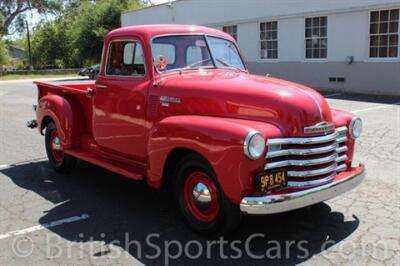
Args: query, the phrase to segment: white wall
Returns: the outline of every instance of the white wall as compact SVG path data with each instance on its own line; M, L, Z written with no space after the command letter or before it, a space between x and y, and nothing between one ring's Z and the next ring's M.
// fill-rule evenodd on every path
M259 23L263 21L270 21L269 19L261 20L257 22L238 24L238 42L245 56L247 61L268 62L295 62L301 61L308 62L305 59L305 41L304 30L305 16L302 17L277 19L278 23L278 60L261 60L259 54L260 54L259 29ZM347 56L354 56L356 61L366 61L368 58L368 49L369 11L363 11L361 12L351 12L331 14L326 14L328 17L328 54L327 61L344 62Z
M354 56L355 61L364 61L368 59L369 39L369 11L362 12L349 13L330 15L328 19L328 61L344 61L347 56Z
M122 26L142 24L149 23L153 24L162 23L180 23L185 24L216 25L230 21L241 22L250 22L258 19L267 18L301 16L305 14L310 14L323 12L327 12L331 13L336 12L358 10L387 6L400 5L400 0L177 0L170 5L164 4L139 10L124 13L121 18Z
M400 8L400 0L177 0L170 5L161 5L123 14L121 18L122 26L145 24L193 24L209 26L221 30L223 25L238 25L238 42L246 60L251 73L263 75L268 73L274 76L306 84L317 88L344 91L393 95L400 96L400 44L398 58L392 59L369 59L369 11L383 9ZM328 16L328 52L327 59L315 60L305 60L305 17ZM278 60L260 60L259 22L278 21ZM330 77L345 77L345 83L333 83L329 81ZM352 65L345 62L347 56L354 56L355 61Z
M314 16L328 16L328 58L324 61L344 62L347 56L354 56L355 61L368 61L368 48L369 10L384 8L400 7L400 0L273 0L178 0L169 5L165 4L125 13L121 16L122 26L142 24L149 24L168 23L205 25L220 29L225 25L238 24L238 41L247 61L256 62L311 62L305 59L304 22L305 17ZM260 60L259 23L263 21L271 21L278 20L278 50L279 56L278 60Z

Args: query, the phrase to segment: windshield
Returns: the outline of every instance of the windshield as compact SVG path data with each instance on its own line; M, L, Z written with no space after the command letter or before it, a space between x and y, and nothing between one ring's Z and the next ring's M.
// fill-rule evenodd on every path
M245 68L235 44L230 41L221 38L201 35L176 35L174 36L167 36L155 38L152 43L152 53L154 61L160 58L166 61L162 68L158 68L158 70L163 72L177 70L209 68L230 68L245 71Z

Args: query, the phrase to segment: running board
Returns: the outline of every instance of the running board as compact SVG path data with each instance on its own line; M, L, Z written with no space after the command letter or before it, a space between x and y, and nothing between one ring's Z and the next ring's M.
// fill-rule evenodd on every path
M124 164L107 158L101 157L92 153L72 150L67 150L65 153L82 160L93 164L111 171L135 180L144 180L144 170L133 166Z

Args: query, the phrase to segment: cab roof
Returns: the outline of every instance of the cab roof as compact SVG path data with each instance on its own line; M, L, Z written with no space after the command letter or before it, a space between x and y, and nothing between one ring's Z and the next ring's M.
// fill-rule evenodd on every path
M108 33L106 39L110 38L121 37L125 37L134 35L142 37L149 40L155 36L162 35L185 34L206 34L220 36L229 40L234 41L230 35L219 30L202 26L190 25L164 24L153 24L151 25L129 26L116 29Z

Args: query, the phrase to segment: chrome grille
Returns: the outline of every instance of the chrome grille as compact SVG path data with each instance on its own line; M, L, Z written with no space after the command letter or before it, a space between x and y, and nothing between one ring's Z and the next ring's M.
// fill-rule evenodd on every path
M335 129L334 133L324 136L302 138L282 138L270 139L267 141L268 151L266 156L267 162L265 166L265 170L272 170L282 168L286 169L288 174L288 186L293 187L306 187L320 185L328 182L334 178L338 172L346 171L347 149L346 143L347 139L347 127L341 127Z

